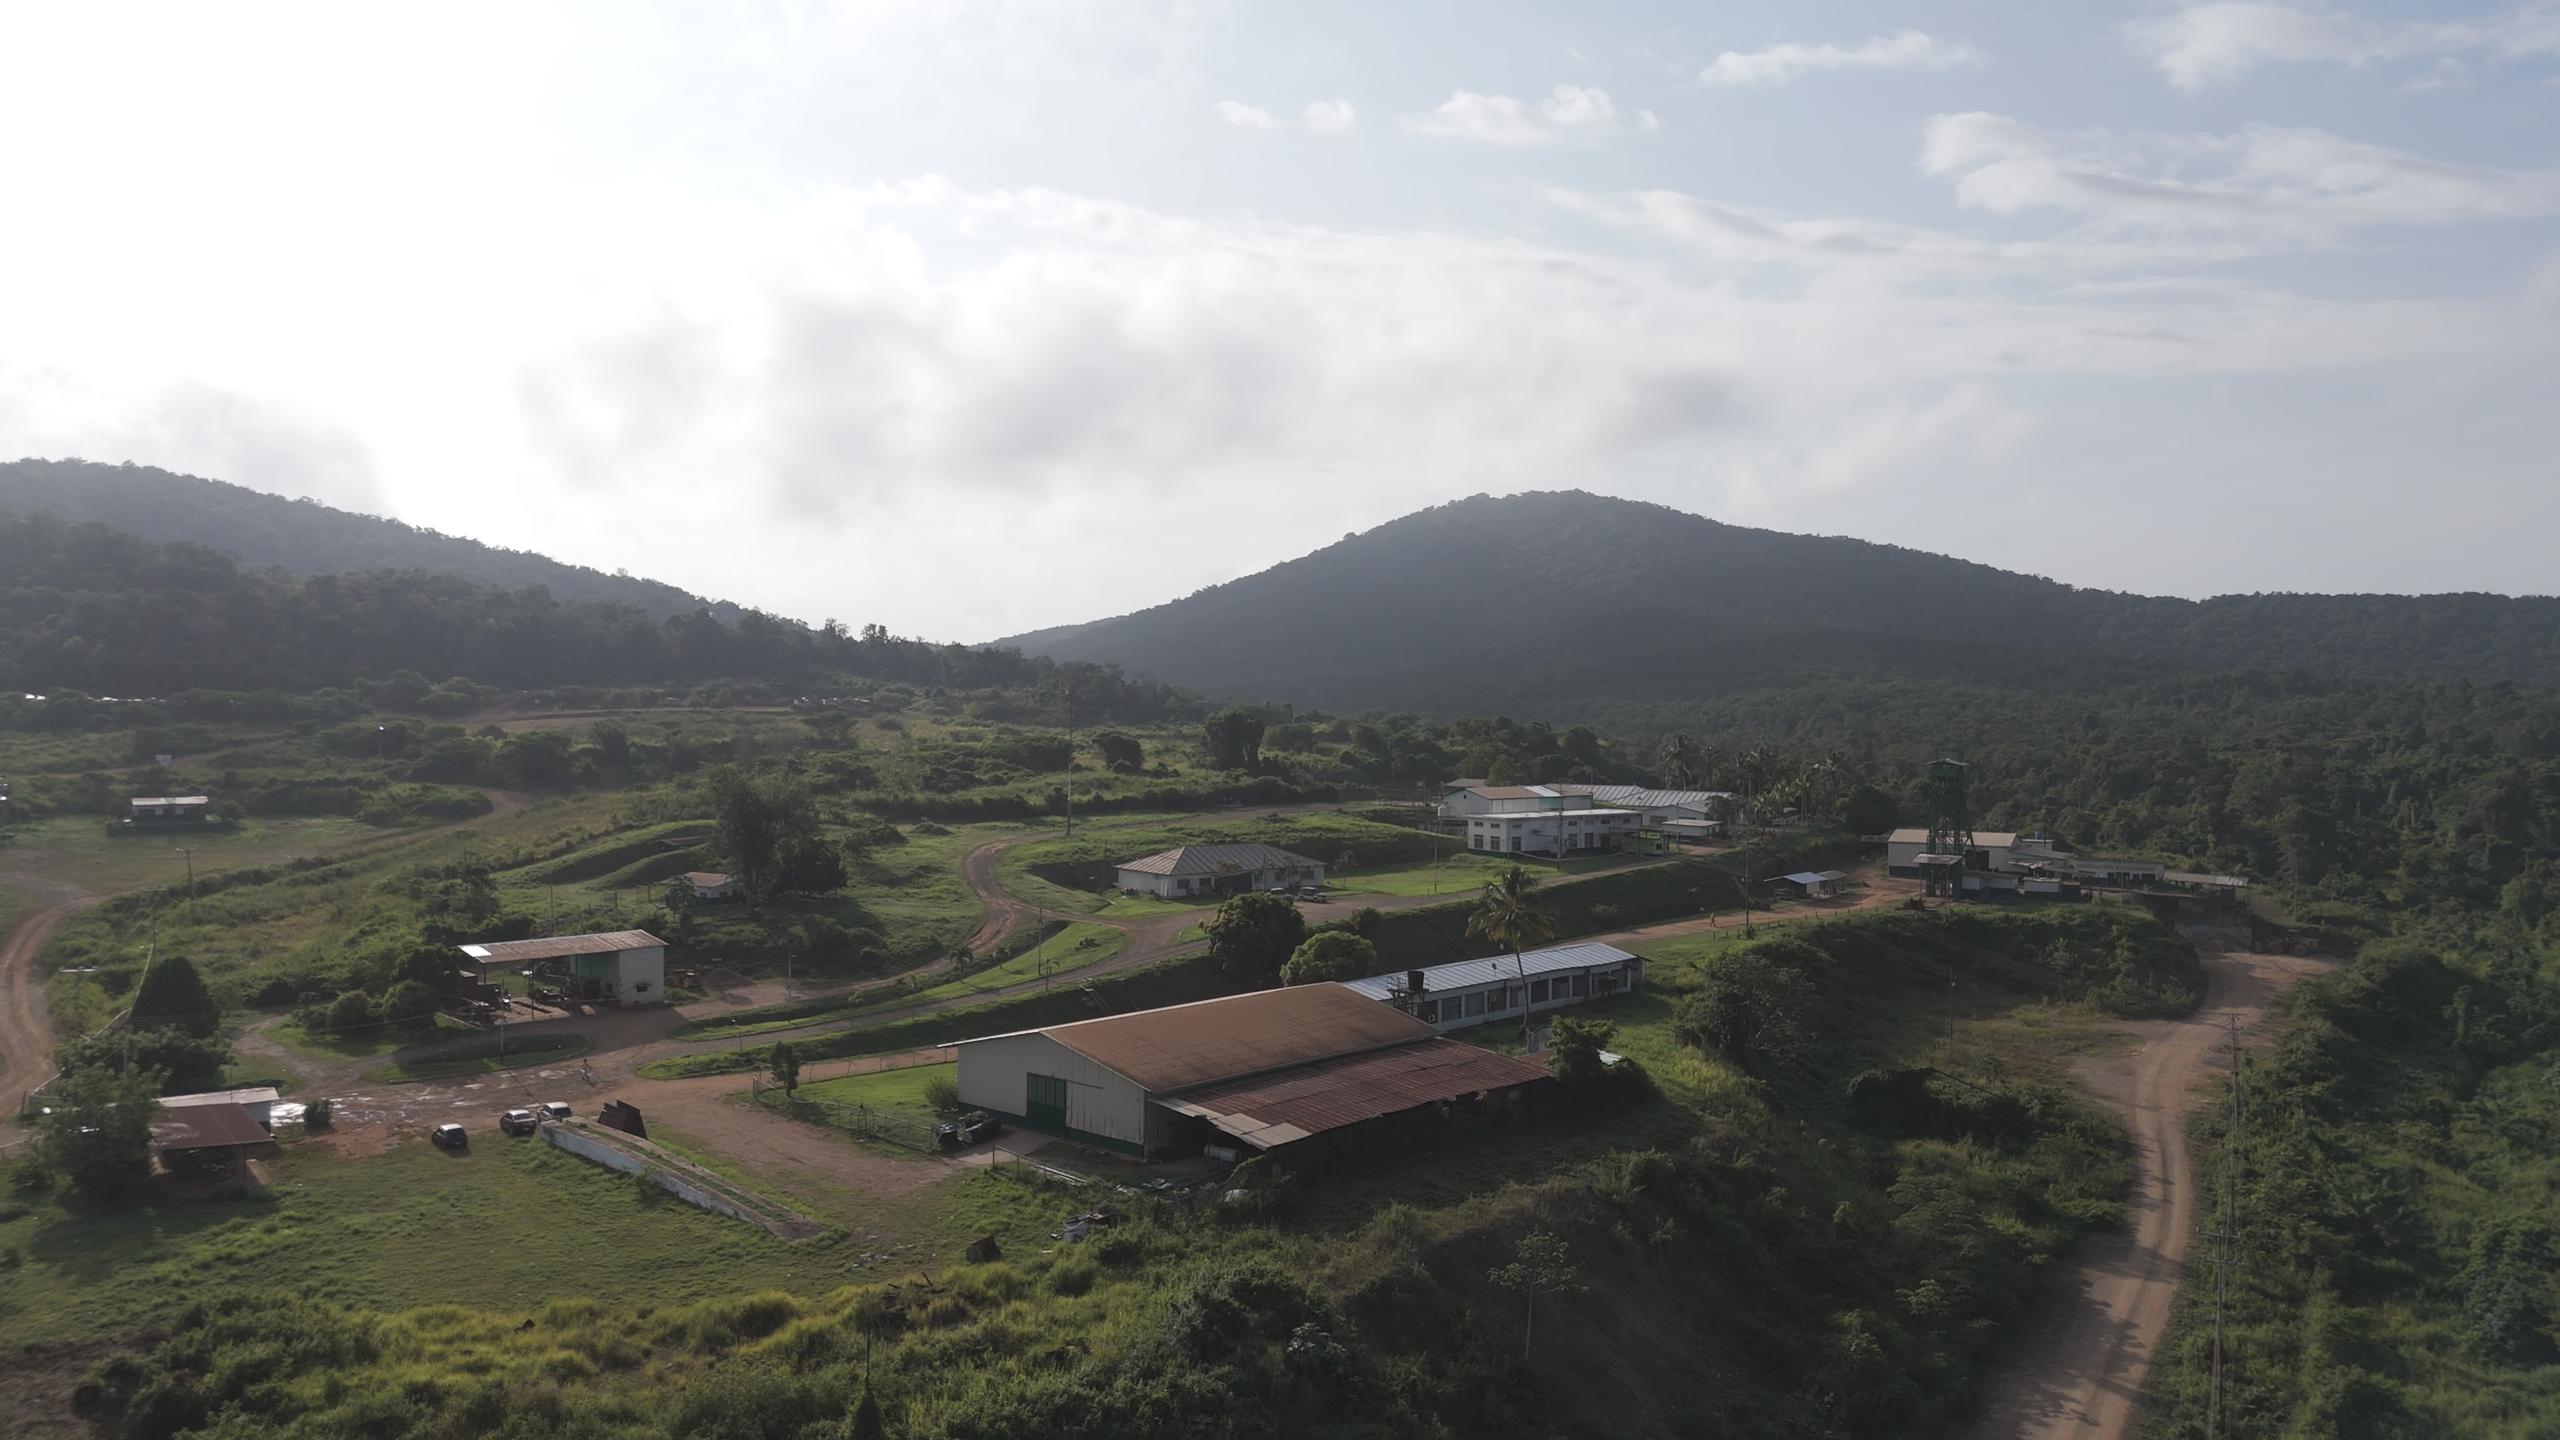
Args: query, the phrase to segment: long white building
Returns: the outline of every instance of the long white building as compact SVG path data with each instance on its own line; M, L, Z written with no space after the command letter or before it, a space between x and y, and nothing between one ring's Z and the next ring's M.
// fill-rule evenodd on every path
M1590 999L1630 992L1640 985L1646 961L1630 952L1602 943L1584 943L1530 951L1516 959L1508 955L1455 962L1346 982L1342 988L1401 1010L1444 1032L1572 1006Z
M1563 854L1596 849L1617 849L1633 839L1643 830L1643 816L1637 811L1612 808L1579 808L1549 810L1500 812L1466 817L1465 823L1469 850L1500 853Z

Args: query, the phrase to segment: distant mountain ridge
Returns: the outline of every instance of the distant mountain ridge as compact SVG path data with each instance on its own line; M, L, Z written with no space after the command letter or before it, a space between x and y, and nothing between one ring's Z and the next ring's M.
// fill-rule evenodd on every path
M738 609L660 582L567 564L536 553L509 550L411 525L150 467L71 460L24 459L0 464L0 511L49 515L73 522L93 522L157 544L192 544L224 553L255 567L275 567L297 577L393 570L423 571L504 589L541 585L564 604L618 603L638 608L655 619L707 610L724 619L735 619Z
M2421 596L2263 594L2192 601L2086 589L1902 547L1733 526L1663 506L1575 492L1472 497L1406 516L1284 564L1131 615L1025 633L996 643L1060 659L1101 661L1213 695L1443 714L1507 708L1548 715L1575 714L1580 696L1659 700L1729 693L1808 672L1981 679L2103 671L2137 677L2144 667L2307 674L2355 680L2508 682L2540 688L2560 686L2560 599L2469 594Z

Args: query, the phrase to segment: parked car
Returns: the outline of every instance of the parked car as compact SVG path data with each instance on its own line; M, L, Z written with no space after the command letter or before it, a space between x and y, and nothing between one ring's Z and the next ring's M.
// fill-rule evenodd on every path
M976 1144L993 1138L1002 1132L1002 1123L993 1116L981 1112L965 1117L961 1130L961 1139L964 1144Z
M467 1148L467 1133L463 1126L457 1123L444 1123L435 1127L431 1134L431 1142L440 1149L457 1150Z
M1313 901L1321 901L1327 898L1322 886L1317 884L1305 884L1298 887L1297 894L1298 898Z
M541 1103L535 1107L542 1117L552 1121L565 1121L574 1117L571 1106L565 1102L554 1101Z
M538 1121L534 1112L524 1109L510 1109L502 1114L498 1126L505 1135L522 1135L534 1133L538 1126Z

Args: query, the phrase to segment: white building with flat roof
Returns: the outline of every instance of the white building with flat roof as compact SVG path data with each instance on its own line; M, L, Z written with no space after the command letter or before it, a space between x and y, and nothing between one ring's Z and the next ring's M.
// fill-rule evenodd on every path
M1598 849L1617 849L1636 837L1643 828L1643 814L1633 810L1610 808L1582 808L1534 811L1507 811L1465 817L1469 850L1499 853L1562 854Z
M1516 958L1509 955L1454 962L1340 983L1352 992L1392 1005L1443 1031L1520 1018L1524 1009L1532 1013L1567 1008L1589 999L1631 992L1642 982L1645 960L1616 946L1593 942L1537 949Z

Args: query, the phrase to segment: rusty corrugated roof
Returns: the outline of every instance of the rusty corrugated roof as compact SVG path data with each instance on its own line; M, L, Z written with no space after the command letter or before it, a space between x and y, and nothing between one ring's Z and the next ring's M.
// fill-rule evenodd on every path
M1221 998L1050 1027L1037 1032L1156 1094L1376 1049L1436 1035L1434 1026L1333 984L1312 984Z
M242 1105L198 1105L173 1112L164 1107L151 1126L154 1144L161 1150L177 1151L226 1147L266 1142L272 1137Z
M633 930L569 936L471 944L459 947L463 953L474 958L508 963L585 955L603 954L648 947L664 947L664 941L645 931Z
M1235 1082L1208 1086L1161 1102L1175 1111L1204 1119L1222 1132L1266 1149L1305 1137L1421 1106L1551 1078L1543 1066L1442 1037L1313 1063Z

